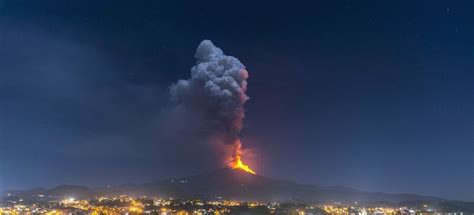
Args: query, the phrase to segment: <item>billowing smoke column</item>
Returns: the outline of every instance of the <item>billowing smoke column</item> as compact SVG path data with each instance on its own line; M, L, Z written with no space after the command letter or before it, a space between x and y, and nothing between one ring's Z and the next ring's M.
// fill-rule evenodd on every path
M208 40L203 40L197 48L195 56L197 60L196 65L191 68L191 78L187 80L180 80L170 88L171 101L177 107L200 118L199 132L204 135L229 146L233 150L229 164L232 168L240 168L234 164L240 163L244 165L240 159L241 153L241 145L239 137L240 132L243 126L244 112L244 105L248 98L246 94L248 73L245 69L245 66L235 57L224 55L223 51Z

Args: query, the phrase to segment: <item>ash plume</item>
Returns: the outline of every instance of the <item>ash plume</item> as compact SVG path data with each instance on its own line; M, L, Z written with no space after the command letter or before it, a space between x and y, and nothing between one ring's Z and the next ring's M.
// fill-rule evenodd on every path
M243 126L244 115L244 105L248 98L246 94L248 73L245 69L245 66L235 57L224 55L223 51L208 40L203 40L197 48L195 55L196 63L191 70L191 77L186 80L180 80L171 86L170 91L170 98L172 105L174 114L180 115L180 120L186 119L185 124L192 134L206 139L206 141L216 141L220 144L231 146L234 144L240 144L239 138L239 134Z

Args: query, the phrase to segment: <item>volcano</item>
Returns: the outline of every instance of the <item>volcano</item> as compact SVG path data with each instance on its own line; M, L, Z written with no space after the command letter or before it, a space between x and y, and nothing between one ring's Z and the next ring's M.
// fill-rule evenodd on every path
M158 196L166 198L201 199L205 200L226 199L245 201L259 201L268 202L272 201L281 202L319 202L323 203L336 202L361 202L386 201L391 202L414 201L439 201L443 199L434 197L411 194L394 194L363 191L347 187L337 186L326 187L320 186L299 184L294 182L274 179L259 175L250 173L240 169L224 168L202 174L159 181L137 185L130 185L111 187L98 190L99 193L114 195L127 193L129 194L153 196Z
M290 191L294 184L288 182L271 179L239 169L224 168L210 172L193 176L179 178L152 183L145 184L145 186L151 190L155 190L162 195L186 198L214 199L219 198L241 200L268 200L283 199L278 197L278 193L285 193Z

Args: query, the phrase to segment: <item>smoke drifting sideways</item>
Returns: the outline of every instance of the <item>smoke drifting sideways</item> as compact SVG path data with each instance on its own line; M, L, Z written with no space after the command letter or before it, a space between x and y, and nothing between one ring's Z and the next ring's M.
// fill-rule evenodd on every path
M244 105L249 98L246 94L248 74L244 66L237 58L224 55L223 51L208 40L203 40L197 48L195 55L196 63L191 70L191 78L187 80L180 80L170 87L170 97L172 109L172 113L174 119L184 121L187 135L191 135L190 141L194 142L198 142L211 145L212 150L226 162L233 162L228 159L240 155L240 151L235 150L240 148L240 140L239 135L243 127L243 121L245 116L244 109Z

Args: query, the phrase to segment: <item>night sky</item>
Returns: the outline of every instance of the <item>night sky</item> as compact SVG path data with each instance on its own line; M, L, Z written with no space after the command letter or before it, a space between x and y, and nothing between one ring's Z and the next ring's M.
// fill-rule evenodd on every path
M245 160L261 175L319 185L342 185L370 191L418 193L474 202L474 1L283 1L248 1L105 1L48 1L0 0L0 189L23 189L38 186L52 187L63 183L102 186L109 184L139 183L179 176L191 175L222 167L226 164L209 162L205 158L209 152L173 142L162 137L160 121L169 103L168 88L179 79L187 79L195 62L194 55L197 45L204 39L210 39L227 54L239 58L249 72L245 126L241 135L245 147L253 152Z

